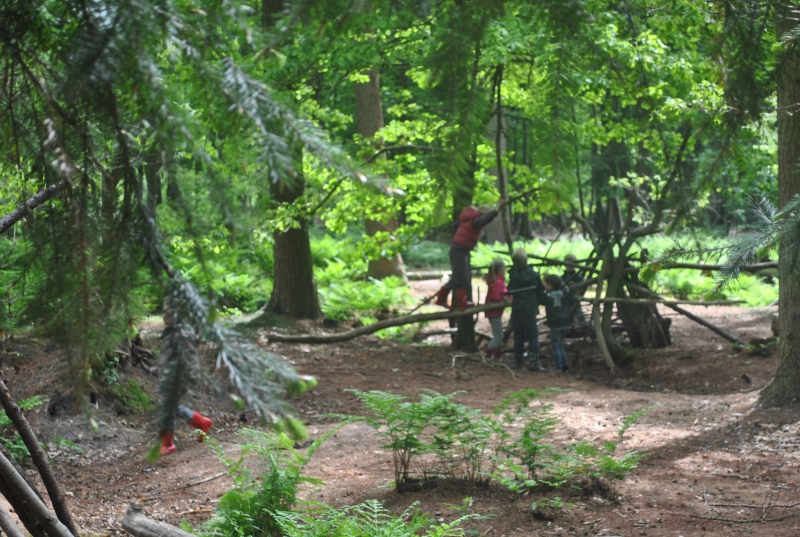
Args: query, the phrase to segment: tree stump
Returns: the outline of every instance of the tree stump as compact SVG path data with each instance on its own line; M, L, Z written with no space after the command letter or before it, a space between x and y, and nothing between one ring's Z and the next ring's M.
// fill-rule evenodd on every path
M617 309L629 335L631 345L635 348L662 348L672 344L671 337L669 331L672 320L661 316L655 304L645 304L647 305L617 303ZM648 288L645 284L639 280L637 275L633 274L627 277L624 282L634 283L638 286ZM641 292L634 290L629 290L631 298L650 298Z

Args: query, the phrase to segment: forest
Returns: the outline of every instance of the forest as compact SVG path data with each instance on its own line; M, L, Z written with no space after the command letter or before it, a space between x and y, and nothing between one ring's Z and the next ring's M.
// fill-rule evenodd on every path
M433 535L800 535L800 488L797 407L800 386L800 238L800 5L783 0L0 0L0 468L0 531L10 537L59 537L114 534L219 537Z

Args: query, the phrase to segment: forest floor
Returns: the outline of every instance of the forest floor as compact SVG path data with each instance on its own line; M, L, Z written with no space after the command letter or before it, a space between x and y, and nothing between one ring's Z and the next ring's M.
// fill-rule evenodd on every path
M629 367L609 374L591 341L568 340L569 375L513 370L494 362L456 360L444 337L419 344L399 343L371 336L336 345L268 344L260 331L262 344L292 361L301 372L318 376L319 387L293 402L314 439L336 425L322 413L360 414L360 404L346 389L384 390L415 397L423 387L443 393L461 392L455 401L489 411L510 391L556 387L568 390L548 397L561 421L556 441L609 440L616 435L621 417L657 404L626 433L622 451L635 450L650 453L625 480L615 482L612 491L559 490L557 494L573 505L560 509L553 520L538 520L531 515L532 496L520 498L495 483L486 487L443 481L436 488L399 494L392 489L392 458L372 429L361 423L348 424L321 446L307 467L307 476L323 479L325 486L305 493L306 497L333 505L354 504L373 497L398 514L415 502L438 520L454 520L465 496L472 498L470 511L490 517L474 522L478 534L495 537L536 535L571 536L800 536L800 445L797 408L759 411L752 406L778 365L774 351L764 356L734 350L728 342L683 317L672 317L672 347L640 352ZM187 425L177 430L178 453L150 464L144 456L157 437L152 425L156 411L139 408L115 394L133 378L155 397L155 377L129 367L111 387L94 386L96 432L64 394L70 389L63 367L63 350L52 343L20 335L2 350L2 374L15 400L45 394L51 402L27 414L41 440L45 442L83 535L124 534L119 522L130 502L140 502L149 516L175 524L185 520L196 526L212 516L214 507L231 482L214 452L193 440ZM747 340L771 335L770 322L774 308L751 310L732 307L687 308ZM215 421L213 432L223 449L236 453L239 427L247 426L247 418L226 401L199 390L190 403ZM344 329L306 321L282 327L282 331L319 332ZM146 341L157 346L159 325L144 325ZM418 282L414 290L421 296L429 293L436 282ZM79 447L79 451L58 440L59 435ZM488 332L488 324L481 318L478 328ZM544 364L553 365L548 352L544 351ZM510 366L509 354L500 361Z

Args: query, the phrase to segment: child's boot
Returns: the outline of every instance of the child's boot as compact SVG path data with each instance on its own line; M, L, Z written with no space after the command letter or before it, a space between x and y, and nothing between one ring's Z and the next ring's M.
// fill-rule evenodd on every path
M513 367L516 369L522 368L523 364L523 356L519 354L515 354L514 359Z
M538 351L532 351L529 356L528 370L534 371L538 371L542 372L546 371L544 367L542 367L540 363Z
M191 419L187 423L191 426L204 432L198 435L198 442L203 442L206 434L207 434L214 422L211 419L207 418L196 411L194 411Z
M487 347L484 347L482 351L485 356L485 358L490 359L492 359L495 355L495 351L491 350Z
M160 455L163 456L176 452L177 450L173 440L173 431L164 431L161 435L161 440L162 446L160 451Z
M456 302L459 310L463 310L474 306L474 303L468 300L467 295L467 289L455 289L454 295L456 300L453 302Z
M443 286L437 293L436 298L435 304L442 307L450 309L447 301L450 291L451 290Z

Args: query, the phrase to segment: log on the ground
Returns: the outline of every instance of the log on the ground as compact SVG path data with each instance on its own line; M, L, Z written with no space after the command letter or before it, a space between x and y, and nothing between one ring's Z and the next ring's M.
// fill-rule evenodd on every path
M740 345L746 345L746 342L740 338L709 322L676 305L665 303L666 306L683 315L697 323L711 330L727 340ZM629 283L624 284L630 289L640 292L652 297L661 298L657 293L643 287Z
M125 515L122 520L122 526L127 532L135 537L194 537L193 535L180 528L161 522L153 520L143 514L141 506L131 503Z
M495 302L461 310L418 314L399 317L384 320L343 333L324 335L293 335L269 334L267 339L271 342L302 343L336 343L353 339L357 337L374 333L387 328L428 321L458 318L510 306L510 302L499 303Z
M444 275L449 273L442 270L427 270L423 271L407 271L406 275L409 281L440 280Z
M425 331L421 331L416 333L412 336L412 340L416 342L420 342L429 337L440 335L449 335L455 333L456 328L449 328L445 329L431 330Z

